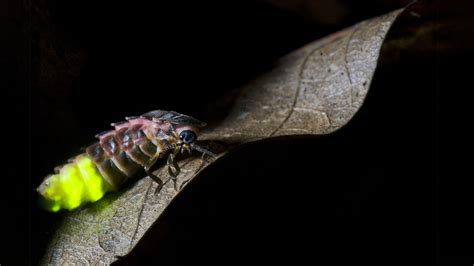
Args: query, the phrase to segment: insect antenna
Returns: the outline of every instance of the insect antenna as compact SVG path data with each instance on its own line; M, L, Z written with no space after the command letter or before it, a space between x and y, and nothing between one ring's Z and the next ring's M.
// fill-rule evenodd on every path
M217 156L217 155L210 151L196 144L193 143L190 145L192 149L196 150L211 157L216 158Z

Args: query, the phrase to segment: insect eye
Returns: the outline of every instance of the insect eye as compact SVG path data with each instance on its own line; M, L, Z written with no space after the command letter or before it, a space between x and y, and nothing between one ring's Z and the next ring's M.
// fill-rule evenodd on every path
M184 143L189 144L195 141L197 137L195 133L193 131L189 130L185 130L180 133L180 138Z

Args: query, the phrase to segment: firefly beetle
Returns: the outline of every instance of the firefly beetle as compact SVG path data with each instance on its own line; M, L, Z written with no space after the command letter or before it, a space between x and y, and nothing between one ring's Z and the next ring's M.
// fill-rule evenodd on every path
M116 190L126 181L142 169L160 186L164 185L161 179L153 174L150 169L159 159L167 158L166 162L168 171L176 186L176 178L181 171L175 159L178 154L194 150L215 158L215 154L196 144L197 132L207 124L191 117L172 111L155 110L136 117L126 117L126 121L111 124L115 129L95 135L100 140L86 148L84 152L69 160L69 163L55 168L55 174L46 177L37 190L46 201L46 209L56 212L62 209L72 210L89 202L94 202L103 197L106 192Z

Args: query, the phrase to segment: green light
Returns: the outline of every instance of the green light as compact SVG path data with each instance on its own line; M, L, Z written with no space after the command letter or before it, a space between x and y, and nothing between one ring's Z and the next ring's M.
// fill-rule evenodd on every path
M108 189L107 189L103 179L93 162L89 158L85 156L79 160L77 164L78 167L82 176L87 189L88 197L91 202L94 202L102 198L105 193Z
M94 202L102 198L109 189L103 178L90 158L86 155L82 155L76 159L74 163L63 166L60 171L59 174L50 176L44 180L42 184L38 190L43 197L47 200L46 208L51 211L56 212L62 209L72 210L88 202Z

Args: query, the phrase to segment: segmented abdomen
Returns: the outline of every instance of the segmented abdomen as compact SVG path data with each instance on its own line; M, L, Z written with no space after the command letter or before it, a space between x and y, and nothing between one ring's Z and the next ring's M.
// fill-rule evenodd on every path
M168 144L168 137L159 129L150 127L149 120L138 118L121 123L114 124L115 130L99 134L99 141L87 148L85 153L77 156L68 163L58 168L55 175L48 176L38 188L39 193L47 200L46 208L52 211L63 209L72 210L88 202L94 202L102 198L106 192L118 189L122 183L142 169L150 158L158 152L166 150L164 143ZM160 141L155 141L156 145L151 141L161 137Z
M135 174L139 170L143 168L148 160L159 150L163 150L161 146L159 148L148 138L144 132L143 125L133 125L129 127L124 127L99 135L100 141L88 147L86 152L94 162L106 181L114 188L118 188L124 181Z

